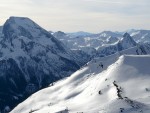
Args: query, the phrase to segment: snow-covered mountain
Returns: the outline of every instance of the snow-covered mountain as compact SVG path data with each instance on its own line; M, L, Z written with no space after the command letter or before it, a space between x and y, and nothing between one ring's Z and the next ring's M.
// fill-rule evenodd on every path
M121 38L126 32L138 43L145 43L150 42L150 30L137 30L133 29L129 30L122 32L103 31L103 32L96 34L89 34L80 36L80 34L73 33L77 35L74 36L70 34L64 33L62 36L59 34L60 32L61 31L57 32L55 33L55 37L60 40L67 45L68 45L69 48L74 49L82 49L84 47L98 48L103 45L106 44L110 44L114 43L120 39L121 39ZM58 32L59 36L57 36L57 34Z
M149 48L149 44L147 43L142 44L144 43L141 40L137 41L138 40L134 40L137 39L136 36L131 37L130 34L132 35L132 32L134 32L137 30L130 30L129 33L125 33L122 35L121 33L117 32L105 31L98 34L93 34L88 36L83 37L79 37L73 38L69 36L69 35L65 33L60 31L53 34L56 38L63 42L67 47L73 50L80 50L86 53L86 54L91 56L91 58L96 57L101 57L113 54L119 51L121 51L127 49L131 47L137 46L141 46L141 48L145 48L150 49L144 46L148 46ZM136 44L140 42L138 41L141 41L141 43L140 44ZM149 41L146 38L147 42ZM141 38L141 37L139 38L140 40ZM144 52L144 49L143 50Z
M60 31L53 33L53 36L60 40L60 41L64 43L64 45L71 49L70 51L72 51L74 55L73 56L76 62L81 66L88 62L88 60L89 62L91 58L90 54L91 56L91 52L88 48L88 51L84 51L84 49L80 50L81 49L76 49L70 48L74 42L74 38L71 37L67 34L61 31Z
M86 37L92 35L93 33L86 32L82 31L77 31L79 32L67 33L67 34L73 38L78 37Z
M68 37L70 36L65 33L61 31L56 31L58 32L54 32L53 35L55 37L57 37L57 39L62 40L66 40L72 37Z
M150 55L136 55L138 50L141 54L141 49L136 46L131 48L112 55L106 57L96 58L92 60L79 70L66 79L63 79L55 83L50 85L49 87L38 92L29 97L27 100L17 106L11 113L33 113L31 112L40 113L122 113L120 112L127 113L150 113L150 86L149 82L150 78L150 69L149 71L150 63ZM120 56L120 54L133 54L131 55L126 55Z
M2 34L0 38L0 113L4 108L8 109L9 108L11 109L17 104L31 94L40 89L55 81L68 76L79 68L79 64L83 62L78 63L80 61L79 56L77 63L75 58L76 57L70 49L69 49L62 43L54 37L47 31L42 28L34 22L28 18L20 17L10 17L5 23L2 30Z
M72 49L76 49L81 50L87 53L88 54L92 52L90 52L92 49L92 51L96 51L96 49L103 45L107 44L111 44L117 42L119 39L116 37L121 37L121 35L116 33L114 33L110 31L105 31L101 33L97 34L93 34L85 35L85 36L83 35L82 37L78 35L76 35L76 37L73 36L69 34L64 33L64 32L59 31L57 32L56 32L52 35L64 43L68 48ZM90 50L90 51L86 51L89 50Z
M125 33L122 38L115 43L102 46L97 49L97 56L103 57L101 56L107 56L123 50L133 47L137 45L136 43L128 33Z
M101 37L111 37L109 36L114 37L121 37L123 35L121 34L116 32L108 31L104 31L99 34Z
M150 30L135 30L131 32L130 33L130 34L134 39L136 42L141 43L145 43L149 42L150 44Z
M140 30L134 29L130 29L122 32L117 32L118 34L122 34L126 33L126 32L130 34L130 36L132 36L134 40L138 43L148 43L146 42L150 43L150 30L146 30L142 29Z

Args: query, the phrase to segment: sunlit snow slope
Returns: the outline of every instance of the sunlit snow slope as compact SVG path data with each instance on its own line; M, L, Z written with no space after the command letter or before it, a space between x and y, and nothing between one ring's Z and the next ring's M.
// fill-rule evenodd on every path
M36 93L30 97L25 101L17 106L11 113L122 113L120 112L127 113L150 113L150 68L149 70L150 64L150 55L127 55L119 56L119 54L115 54L104 58L100 58L94 59L85 65L84 67L77 71L69 77L51 85L53 85ZM133 47L130 51L134 51Z

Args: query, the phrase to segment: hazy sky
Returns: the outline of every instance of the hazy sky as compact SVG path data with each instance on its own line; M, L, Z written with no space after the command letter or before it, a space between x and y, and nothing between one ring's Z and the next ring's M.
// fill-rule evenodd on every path
M120 31L133 28L138 29L150 29L150 0L0 0L0 25L3 25L7 18L11 16L19 16L28 17L30 18L46 29L49 30L55 31L60 30L67 32L79 31L98 32L105 30L111 30L115 31L118 30Z

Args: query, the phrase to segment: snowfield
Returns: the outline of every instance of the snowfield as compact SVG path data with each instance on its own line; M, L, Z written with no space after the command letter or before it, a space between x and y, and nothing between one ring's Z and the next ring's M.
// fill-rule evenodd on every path
M101 58L96 58L91 61L79 70L74 73L69 77L52 84L48 87L34 94L22 103L20 104L12 111L9 113L122 113L120 112L127 113L150 113L150 68L149 70L150 64L150 55L126 55L120 56L116 52L116 54L107 57Z

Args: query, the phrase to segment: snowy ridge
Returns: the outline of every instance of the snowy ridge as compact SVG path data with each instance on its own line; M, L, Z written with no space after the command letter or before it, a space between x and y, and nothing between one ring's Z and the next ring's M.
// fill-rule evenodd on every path
M66 79L62 80L51 86L36 93L29 98L24 102L18 105L11 113L27 113L31 112L40 113L75 113L79 112L88 113L121 113L119 112L128 113L150 113L150 84L149 86L150 72L149 68L150 56L148 55L142 55L144 56L136 55L124 55L119 57L120 54L115 54L110 56L101 58L97 58L88 63L82 68L76 72ZM130 50L126 50L126 53L134 51L129 49Z

